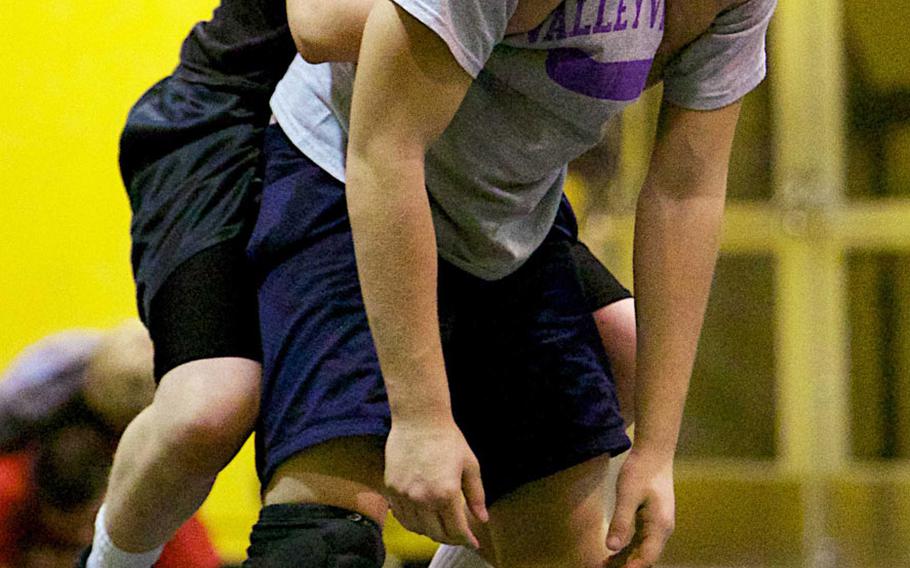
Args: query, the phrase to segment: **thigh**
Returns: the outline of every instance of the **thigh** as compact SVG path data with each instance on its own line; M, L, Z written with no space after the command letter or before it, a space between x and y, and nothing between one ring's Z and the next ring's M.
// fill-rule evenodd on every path
M609 457L602 456L525 485L495 503L490 509L489 531L497 561L496 568L601 568L607 558L605 497Z
M301 154L276 126L272 126L266 137L266 178L259 218L248 249L259 285L258 294L263 353L263 389L257 433L257 464L261 480L266 486L284 462L330 440L364 436L386 436L389 430L390 416L387 399L362 300L344 198L344 186Z
M264 505L272 505L286 503L308 503L328 505L357 512L370 518L382 526L389 506L382 495L384 458L383 449L384 440L379 437L363 436L338 438L308 448L296 454L278 466L263 494Z
M215 358L241 358L258 364L261 354L256 289L245 255L245 239L234 238L202 250L175 268L152 299L146 314L146 323L154 345L155 378L159 380L184 364Z
M131 220L132 260L140 316L148 325L153 308L152 303L161 289L188 260L216 245L235 239L242 244L232 247L237 258L243 260L243 246L254 223L260 184L258 180L262 133L268 118L261 109L253 110L251 101L222 88L189 82L170 76L150 89L131 110L121 138L120 164L133 215Z

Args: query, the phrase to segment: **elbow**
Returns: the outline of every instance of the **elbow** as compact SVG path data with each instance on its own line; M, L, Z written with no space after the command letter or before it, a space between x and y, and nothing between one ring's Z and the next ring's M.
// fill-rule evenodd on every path
M319 48L318 46L295 40L295 44L297 45L297 50L303 59L309 63L314 64L325 63L331 60Z
M292 0L287 3L288 15L288 20L292 38L295 44L297 51L305 61L314 64L324 63L331 60L329 53L329 47L321 30L327 16L320 7L322 3L309 0Z
M318 64L327 62L331 60L324 45L318 39L312 35L292 33L292 35L297 51L306 62L313 64Z

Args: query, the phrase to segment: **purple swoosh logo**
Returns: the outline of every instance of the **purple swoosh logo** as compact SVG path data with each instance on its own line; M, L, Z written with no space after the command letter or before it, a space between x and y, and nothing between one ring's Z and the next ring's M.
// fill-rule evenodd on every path
M565 89L590 97L603 100L628 101L637 99L643 91L653 62L653 59L619 62L598 62L582 50L574 48L558 48L549 50L546 66L547 73L550 78Z

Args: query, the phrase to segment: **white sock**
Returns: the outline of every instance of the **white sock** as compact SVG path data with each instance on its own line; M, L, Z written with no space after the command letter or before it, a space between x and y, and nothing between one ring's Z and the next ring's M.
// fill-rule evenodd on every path
M150 568L158 559L163 549L163 545L148 551L136 553L132 553L119 549L113 542L107 532L104 519L105 505L101 506L95 521L95 530L91 553L87 561L87 568Z
M440 545L435 554L428 568L491 568L491 566L486 562L474 551L462 546Z

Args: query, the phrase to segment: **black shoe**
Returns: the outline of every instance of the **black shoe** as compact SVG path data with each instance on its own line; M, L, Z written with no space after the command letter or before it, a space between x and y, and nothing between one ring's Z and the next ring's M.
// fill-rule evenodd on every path
M90 555L91 551L91 546L84 549L76 560L75 564L75 568L86 568L88 559Z

